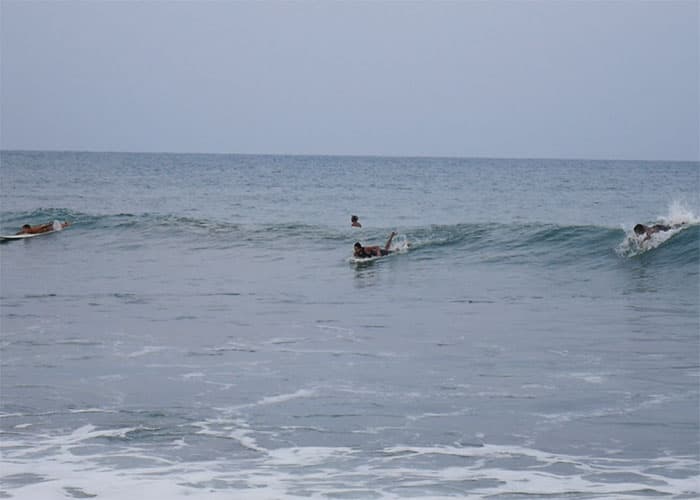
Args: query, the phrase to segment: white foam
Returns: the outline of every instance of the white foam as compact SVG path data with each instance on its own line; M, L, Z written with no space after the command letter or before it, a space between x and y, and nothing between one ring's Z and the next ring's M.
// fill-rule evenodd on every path
M700 223L700 217L696 216L690 209L686 207L684 203L675 199L668 208L668 214L659 217L661 221L668 225L681 224L688 224L688 225Z
M282 403L291 400L299 398L306 398L314 396L316 393L316 391L307 389L300 389L300 390L287 394L283 394L275 396L271 396L263 398L256 403L258 405L266 405Z
M69 412L74 414L87 413L116 413L114 412L116 411L107 409L99 408L86 408L84 409L73 409L69 410Z
M411 246L405 235L396 235L393 240L390 249L395 252L403 253L408 251Z
M286 337L288 338L280 337L273 337L268 340L264 341L263 344L270 345L275 345L294 344L306 341L309 339L305 337Z
M131 432L147 429L146 427L128 427L113 429L106 429L98 430L93 424L87 424L73 431L69 436L61 438L60 437L56 438L55 443L60 445L73 444L97 438L124 438Z
M251 437L252 431L249 429L241 428L231 430L228 436L233 439L237 440L243 447L254 451L261 452L265 452L268 451L258 445L255 438Z
M266 462L266 465L304 467L322 464L332 459L348 457L354 453L353 449L346 447L297 447L293 448L285 448L268 451L269 458Z
M256 439L252 437L253 431L245 421L238 418L234 419L219 418L193 424L192 425L201 429L196 434L232 439L238 442L243 447L250 450L258 452L266 452L267 450L258 445Z
M647 459L628 459L557 454L520 446L488 445L481 446L395 446L373 451L344 447L305 446L265 450L254 458L229 457L225 459L176 463L133 449L93 455L82 453L74 456L67 447L55 449L55 454L40 459L34 454L23 459L13 449L3 454L1 466L5 477L28 475L42 480L22 486L5 486L5 491L16 499L65 498L70 491L107 499L148 498L228 499L232 498L261 499L326 498L343 494L388 499L409 497L423 499L454 498L454 488L464 483L463 494L473 499L494 496L545 495L549 496L590 495L610 498L635 495L639 490L659 495L688 496L700 494L700 475L681 476L675 471L686 472L698 469L697 457L662 457ZM114 457L135 459L136 466L113 469L106 465ZM70 434L75 439L95 434L94 426L83 426ZM242 437L251 431L243 422L227 422L239 426L232 434ZM458 467L449 459L443 467L439 466L441 456L464 458ZM505 464L521 461L524 467L496 466L501 461ZM558 473L549 472L548 467L557 467Z
M141 350L133 352L127 355L127 357L132 358L139 357L166 350L168 348L164 346L144 346Z
M579 379L591 384L601 384L606 380L606 376L604 374L596 373L569 373L568 376L572 378Z
M418 421L424 419L434 418L449 417L462 416L470 414L473 410L469 408L462 409L451 412L437 413L439 412L428 412L418 415L409 415L405 418L409 421Z

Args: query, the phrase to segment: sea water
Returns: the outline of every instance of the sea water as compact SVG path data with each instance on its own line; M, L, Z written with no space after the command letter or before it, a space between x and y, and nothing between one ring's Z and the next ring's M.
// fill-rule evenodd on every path
M68 220L73 224L62 231L0 245L0 497L23 499L84 498L212 498L233 499L322 498L694 498L700 495L700 166L696 163L401 158L1 152L0 234L16 233L22 225ZM382 259L359 263L352 258L353 242L382 245L393 229L402 250ZM645 241L631 232L638 222L678 225ZM363 227L351 228L350 215L357 214Z

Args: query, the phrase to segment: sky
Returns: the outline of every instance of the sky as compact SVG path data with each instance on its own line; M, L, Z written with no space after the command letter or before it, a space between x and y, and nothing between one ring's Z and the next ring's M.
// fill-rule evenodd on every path
M664 160L700 160L699 0L625 1L318 1L31 1L0 0L0 145L1 149L270 154L293 154Z

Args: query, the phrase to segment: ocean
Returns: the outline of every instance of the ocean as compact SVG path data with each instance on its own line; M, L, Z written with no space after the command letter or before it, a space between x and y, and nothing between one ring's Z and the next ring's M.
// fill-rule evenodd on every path
M69 220L72 226L40 237L0 243L0 499L98 499L165 498L221 499L692 498L700 497L700 164L692 163L618 161L151 154L1 151L0 156L0 234L14 234L22 225ZM352 244L382 245L393 230L397 252L378 260L353 259ZM674 225L644 241L631 230L636 223ZM352 214L358 215L362 228L350 227Z

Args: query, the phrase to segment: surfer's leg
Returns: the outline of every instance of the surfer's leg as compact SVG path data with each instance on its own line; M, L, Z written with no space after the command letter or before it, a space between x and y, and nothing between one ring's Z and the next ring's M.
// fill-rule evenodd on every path
M384 248L385 250L389 250L393 237L397 234L394 232L392 232L389 237L389 238L386 243Z

